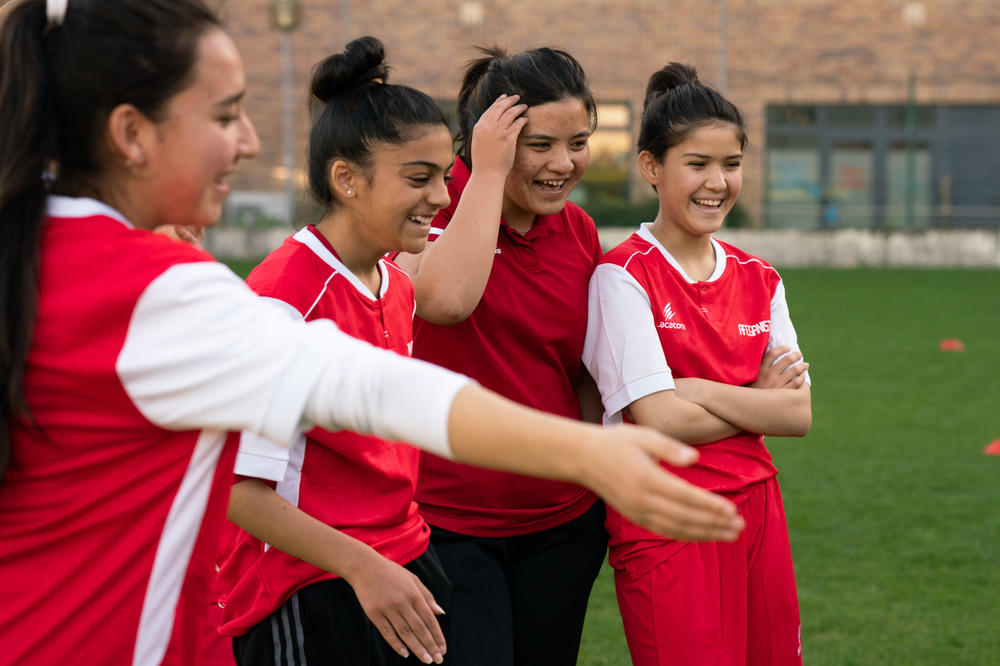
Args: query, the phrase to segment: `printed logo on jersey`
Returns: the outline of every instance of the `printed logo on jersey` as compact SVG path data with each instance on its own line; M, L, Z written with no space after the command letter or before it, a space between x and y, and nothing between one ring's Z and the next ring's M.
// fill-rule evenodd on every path
M502 254L501 248L497 247L495 250L495 254L498 255Z
M770 329L770 320L764 320L757 323L751 324L738 324L738 331L741 336L754 337L763 334L768 333Z
M670 321L674 319L675 315L670 303L668 303L663 307L662 320L657 325L658 328L673 329L686 330L686 327L683 323Z

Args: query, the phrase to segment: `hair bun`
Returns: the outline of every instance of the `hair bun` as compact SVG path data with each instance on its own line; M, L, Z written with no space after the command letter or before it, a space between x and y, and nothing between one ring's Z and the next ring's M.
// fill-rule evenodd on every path
M681 63L671 62L660 70L652 74L647 85L645 96L644 107L648 105L653 98L673 90L682 85L701 85L695 68Z
M334 54L318 64L314 71L311 87L312 94L318 99L325 103L335 96L344 95L370 85L375 85L388 82L388 66L385 62L385 50L381 41L371 35L352 40L346 47L343 53Z

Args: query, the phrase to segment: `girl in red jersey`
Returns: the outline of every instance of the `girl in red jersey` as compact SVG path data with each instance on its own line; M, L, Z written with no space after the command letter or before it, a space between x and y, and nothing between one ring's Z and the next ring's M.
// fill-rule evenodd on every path
M780 277L768 263L712 238L739 195L746 135L741 112L716 91L701 84L692 68L673 63L650 77L638 143L640 172L656 191L660 205L656 219L606 255L590 282L590 316L584 358L602 393L606 423L631 419L699 446L700 462L678 474L737 503L748 527L735 543L687 543L653 535L609 508L610 560L615 570L616 590L633 662L638 665L693 664L781 666L801 663L798 607L787 531L775 470L761 435L804 436L811 425L810 386L789 314Z
M217 220L237 163L256 154L260 143L243 109L244 75L239 52L201 0L25 0L6 5L0 35L0 408L0 664L63 664L81 660L103 664L197 664L235 451L224 444L226 430L249 430L286 445L314 426L378 434L385 439L408 441L469 462L586 483L660 530L701 536L732 535L739 522L728 506L667 474L650 474L652 456L683 460L694 455L665 437L640 429L607 434L522 409L446 371L378 349L338 331L331 322L295 320L284 307L257 296L206 252L150 231L162 225L209 226ZM626 460L607 451L615 440L634 454Z
M419 256L401 256L396 260L413 275L417 301L414 355L472 376L482 384L522 404L570 418L597 421L600 416L599 396L581 361L586 319L587 283L602 252L593 220L567 198L589 165L588 139L596 123L596 105L580 64L565 51L541 48L513 55L492 48L468 67L458 99L460 153L452 173L452 203L433 220L429 248ZM417 496L425 520L431 525L431 539L455 588L450 654L460 663L488 666L575 665L589 593L606 551L603 504L589 491L576 485L472 468L431 456L422 456ZM505 161L476 151L473 128L487 121L493 101L502 93L517 94L525 110Z
M235 471L249 477L233 486L229 516L246 530L220 574L229 589L223 596L223 631L234 636L234 651L241 666L272 664L275 649L290 650L310 663L381 664L407 663L410 650L424 663L443 661L452 590L429 543L429 531L413 500L420 452L410 446L345 431L333 432L317 428L299 438L288 452L246 433ZM329 319L345 332L408 357L412 345L413 287L407 275L383 256L390 251L422 252L434 215L448 204L447 178L452 164L452 139L444 117L431 98L409 87L390 84L381 41L365 36L317 65L311 91L322 109L312 127L309 154L310 190L326 211L322 219L293 235L251 272L247 282L258 294L288 303L304 320ZM480 128L489 141L496 134L501 154L524 122L516 119L524 108L502 99L493 126Z

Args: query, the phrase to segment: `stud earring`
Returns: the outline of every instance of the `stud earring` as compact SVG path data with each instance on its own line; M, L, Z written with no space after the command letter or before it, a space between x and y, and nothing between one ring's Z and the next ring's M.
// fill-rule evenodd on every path
M353 191L349 189L345 192L348 196L352 196L353 195Z

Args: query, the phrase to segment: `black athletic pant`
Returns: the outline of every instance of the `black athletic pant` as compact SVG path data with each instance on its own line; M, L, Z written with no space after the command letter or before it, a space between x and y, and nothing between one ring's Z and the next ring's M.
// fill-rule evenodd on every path
M590 591L604 559L608 537L604 528L605 511L603 503L599 501L580 517L562 525L536 533L502 538L471 537L432 527L431 542L453 587L454 594L447 662L456 666L575 666Z
M324 666L330 665L369 666L409 665L422 663L412 654L405 660L393 650L365 614L350 585L341 578L317 582L299 590L280 608L270 616L256 625L244 636L234 638L233 647L236 663L240 666ZM420 579L447 614L437 617L444 636L448 641L451 613L451 587L432 547L405 566ZM452 663L446 654L445 664Z

